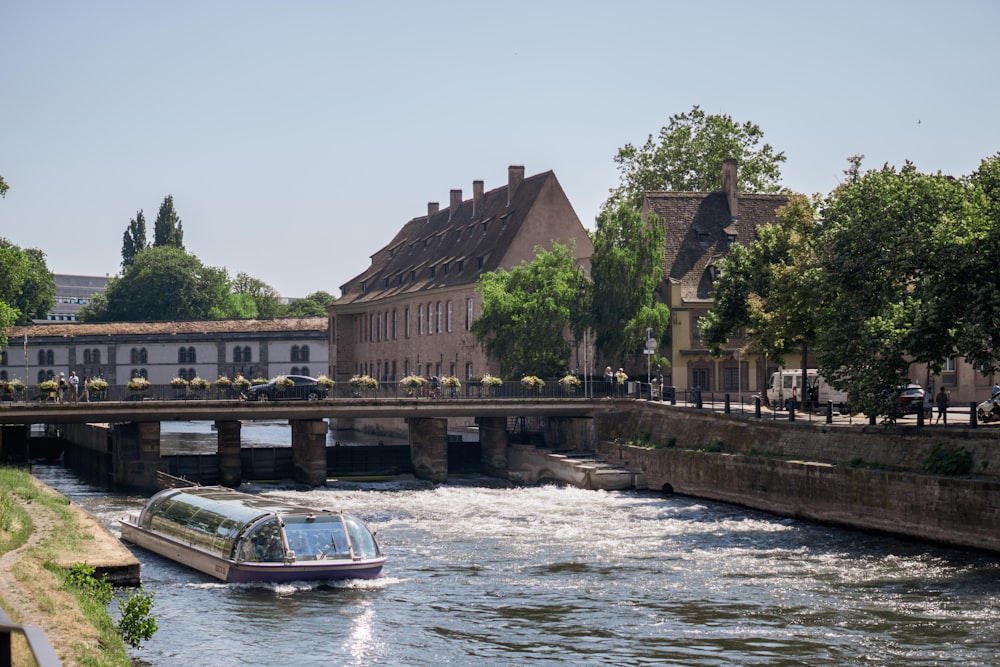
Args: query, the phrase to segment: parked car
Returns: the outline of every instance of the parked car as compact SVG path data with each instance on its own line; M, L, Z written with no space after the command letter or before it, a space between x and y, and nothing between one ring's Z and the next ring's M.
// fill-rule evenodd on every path
M977 405L977 416L979 421L985 423L993 420L1000 419L1000 392L991 395L993 396Z
M273 379L266 383L249 387L243 394L247 400L256 401L297 400L318 400L326 397L328 392L327 388L318 384L316 379L311 377L298 375L285 375Z
M897 417L909 414L918 414L924 410L924 390L919 384L909 384L904 387L899 387L896 392L895 403Z

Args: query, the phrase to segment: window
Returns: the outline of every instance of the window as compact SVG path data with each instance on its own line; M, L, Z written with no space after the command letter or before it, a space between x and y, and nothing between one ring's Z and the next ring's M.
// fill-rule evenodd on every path
M723 373L724 391L729 392L740 392L740 378L738 366L728 366L723 368Z
M187 348L181 347L178 351L178 363L181 364L187 363Z
M410 335L410 311L409 306L404 308L404 337L409 339Z
M424 335L424 307L421 303L418 307L418 331L419 335Z
M437 302L436 307L436 333L440 334L442 331L442 306L441 302Z
M466 325L466 331L471 331L471 327L473 322L473 299L468 297L467 302Z
M5 382L9 380L8 374L6 370L2 370L4 371L0 371L0 381L4 381Z
M308 345L304 345L300 347L299 361L306 362L310 361L310 351Z
M130 363L138 365L148 363L148 356L146 348L132 348L130 351ZM193 348L189 348L189 350L193 350ZM188 363L192 360L188 359Z
M233 348L232 354L234 363L242 363L242 347L237 346Z
M711 391L710 373L708 368L691 368L692 387L701 388L704 391Z
M0 350L0 365L4 366L8 365L8 354L6 350Z
M299 345L293 345L291 349L291 354L290 358L293 363L299 361ZM296 374L294 370L293 369L293 374Z
M436 268L435 266L431 266L429 270L430 272L430 277L433 278L435 277L436 272Z
M91 364L97 365L101 363L101 357L100 350L95 348L91 352Z
M251 348L248 346L243 346L243 362L252 362Z
M398 311L394 310L392 312L392 319L391 336L392 340L397 340Z
M473 377L473 364L471 363L467 363L465 367L465 375L466 379L469 379Z
M446 304L446 332L451 333L453 329L453 310L452 303L449 299Z

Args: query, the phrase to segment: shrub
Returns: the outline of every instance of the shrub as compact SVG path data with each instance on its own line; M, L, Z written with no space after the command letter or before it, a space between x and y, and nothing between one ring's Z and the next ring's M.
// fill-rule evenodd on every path
M923 463L924 469L932 474L949 475L963 475L971 473L974 467L972 453L964 448L947 447L939 443L934 445L931 452Z

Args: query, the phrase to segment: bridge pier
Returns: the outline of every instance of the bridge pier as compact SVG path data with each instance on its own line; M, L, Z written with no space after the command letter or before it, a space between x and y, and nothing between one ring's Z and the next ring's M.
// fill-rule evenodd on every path
M447 419L429 418L407 418L411 456L415 477L438 483L446 482L448 477L448 456Z
M113 456L113 479L115 484L120 486L147 490L157 488L157 471L164 469L160 454L160 421L153 422L128 422L114 425L112 438Z
M0 427L0 461L28 461L30 457L29 454L29 447L30 425L5 425Z
M305 420L291 420L292 434L292 465L293 477L296 482L307 484L311 486L325 486L327 477L326 436L327 423L321 419L307 419Z
M217 456L220 484L233 488L238 488L242 481L241 440L241 422L237 420L216 420L215 424L217 432L218 446Z
M547 417L545 424L545 442L555 444L567 449L593 451L597 450L597 439L593 417Z
M482 471L486 474L506 478L508 471L508 458L507 454L508 444L507 421L506 417L478 417L477 421L479 426Z

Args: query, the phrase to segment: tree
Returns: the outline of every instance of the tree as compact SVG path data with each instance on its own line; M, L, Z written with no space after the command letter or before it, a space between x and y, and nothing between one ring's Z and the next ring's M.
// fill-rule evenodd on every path
M154 246L171 246L183 250L183 230L181 221L174 208L172 195L167 195L161 205L154 226Z
M5 198L7 192L9 188L8 184L7 184L2 176L0 176L0 198Z
M44 317L51 309L54 304L55 288L54 276L48 269L43 252L37 249L21 249L6 239L0 238L0 301L6 304L14 314L14 323L25 324L36 318Z
M817 312L817 356L819 371L839 388L850 391L852 404L867 414L891 414L892 389L909 381L910 363L927 363L932 372L939 372L944 361L957 352L958 329L975 324L963 317L962 303L970 300L969 287L989 274L990 266L982 266L986 273L968 274L975 262L968 257L982 251L975 241L987 238L989 229L982 219L981 209L965 184L947 176L921 174L909 161L898 171L888 165L877 171L870 171L838 187L825 201L822 212L824 230L819 254L825 294L823 305Z
M146 225L143 212L140 208L136 217L130 220L129 227L124 234L122 250L122 267L123 271L127 270L133 262L136 255L140 251L148 246L146 232Z
M145 321L218 319L248 317L247 312L230 288L230 282L225 270L205 266L194 256L172 246L145 248L137 254L133 263L122 277L110 279L103 299L96 299L81 311L81 318L87 321Z
M483 314L473 323L472 331L490 357L500 362L501 375L518 378L528 374L551 378L567 371L571 351L565 335L572 322L580 320L580 288L585 278L583 271L577 266L570 247L555 243L551 251L535 248L536 259L529 263L525 261L508 271L503 269L481 276L476 287L483 297Z
M748 122L739 124L727 115L707 114L695 105L689 113L671 116L667 126L662 127L657 141L650 135L642 148L628 144L619 150L615 158L620 174L620 185L612 191L606 206L612 207L624 203L638 208L646 191L687 191L710 192L721 190L722 166L724 159L733 158L739 162L738 189L747 192L778 192L780 179L780 164L786 160L784 152L777 152L768 144L759 145L764 135L758 125Z
M256 313L254 317L265 319L273 319L282 315L284 308L278 293L274 288L260 280L252 277L245 273L239 273L233 283L233 292L238 295L246 295L252 303Z
M777 223L758 227L756 239L747 247L736 245L719 263L719 276L714 285L714 303L708 314L699 321L701 340L714 357L720 356L733 331L744 328L747 352L767 355L782 363L784 355L796 349L802 352L801 369L806 369L809 348L816 339L815 313L824 294L819 282L816 248L820 230L815 205L802 195L792 195L787 204L776 211ZM806 386L804 378L800 386Z
M324 291L318 291L296 300L289 304L285 313L285 317L314 317L327 315L327 306L335 301L336 297Z
M613 366L641 352L646 328L654 328L654 336L661 341L669 325L669 307L654 301L655 292L662 279L665 229L658 217L650 216L645 221L637 209L621 204L606 208L597 216L597 227L593 235L594 251L591 266L593 284L590 301L591 323L595 333L597 356Z

